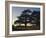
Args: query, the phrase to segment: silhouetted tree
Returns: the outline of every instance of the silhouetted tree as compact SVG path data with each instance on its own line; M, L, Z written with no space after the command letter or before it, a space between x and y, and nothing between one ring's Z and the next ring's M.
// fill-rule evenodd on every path
M29 9L22 11L22 14L16 18L18 18L19 19L15 21L14 24L20 23L19 24L19 25L24 24L25 24L25 28L27 25L27 23L37 24L35 25L40 26L40 11L32 11Z
M32 11L28 9L21 12L23 13L19 16L18 17L19 20L14 22L15 23L16 22L20 23L24 23L26 28L27 23L30 23L31 21L31 17Z

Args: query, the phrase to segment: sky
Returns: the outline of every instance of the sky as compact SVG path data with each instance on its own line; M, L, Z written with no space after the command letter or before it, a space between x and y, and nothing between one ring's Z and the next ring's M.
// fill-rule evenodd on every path
M40 11L40 8L36 8L28 7L12 7L12 22L14 23L15 20L18 20L17 16L21 16L20 15L22 12L23 11L27 9L38 11Z

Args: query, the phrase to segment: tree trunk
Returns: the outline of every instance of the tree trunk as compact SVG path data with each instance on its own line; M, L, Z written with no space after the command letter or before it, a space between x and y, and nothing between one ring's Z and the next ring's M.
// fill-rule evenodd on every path
M27 24L26 22L25 25L25 29L27 25Z
M21 23L19 23L19 26L21 26Z
M27 19L25 16L25 29L27 25L27 21L26 23Z

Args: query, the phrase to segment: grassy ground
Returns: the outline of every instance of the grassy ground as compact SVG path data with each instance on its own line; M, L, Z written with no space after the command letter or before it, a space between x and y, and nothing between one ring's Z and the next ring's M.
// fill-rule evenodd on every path
M40 27L38 26L25 26L27 27L23 26L12 26L12 31L19 31L30 30L40 30Z

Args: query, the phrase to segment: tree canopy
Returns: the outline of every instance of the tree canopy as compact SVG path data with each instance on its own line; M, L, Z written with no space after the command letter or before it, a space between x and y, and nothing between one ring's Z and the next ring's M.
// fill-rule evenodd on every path
M36 25L40 24L40 11L33 11L33 12L29 9L25 9L27 10L22 11L21 15L17 17L19 19L15 21L14 24L19 23L24 23L26 28L27 23L38 24Z

